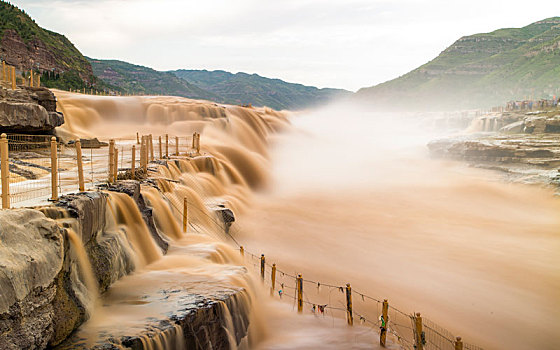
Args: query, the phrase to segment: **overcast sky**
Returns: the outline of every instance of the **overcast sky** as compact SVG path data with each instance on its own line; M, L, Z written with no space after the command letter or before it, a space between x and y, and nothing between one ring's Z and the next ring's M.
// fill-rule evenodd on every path
M43 27L66 35L84 55L95 58L118 59L160 70L181 69L221 69L234 72L241 71L321 87L336 87L355 90L397 77L432 59L461 36L507 27L519 27L547 17L560 16L560 6L557 1L532 0L516 6L515 1L476 0L463 1L445 0L156 0L18 0L11 2L23 9Z

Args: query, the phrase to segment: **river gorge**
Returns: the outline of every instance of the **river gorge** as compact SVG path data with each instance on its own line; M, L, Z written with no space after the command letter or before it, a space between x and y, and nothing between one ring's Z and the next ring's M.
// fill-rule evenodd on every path
M431 159L426 145L432 140L462 131L463 121L449 129L438 127L431 116L389 114L347 104L339 104L304 112L279 112L270 109L224 105L175 97L110 97L55 91L65 123L55 131L64 144L77 138L121 141L121 178L112 184L93 182L85 192L64 195L58 202L2 212L0 238L3 259L1 267L0 340L16 348L95 349L318 349L369 349L379 347L381 300L389 299L389 348L410 348L413 340L409 315L421 311L428 331L446 332L484 348L552 349L560 340L555 321L559 315L560 262L557 252L560 247L560 204L552 187L504 181L500 173L448 159ZM148 177L125 180L125 164L131 161L128 147L136 144L138 135L184 137L199 133L201 149L159 156L148 164ZM347 326L345 284L353 286L354 326ZM303 275L303 312L297 313L294 276ZM92 153L91 167L107 167L106 156L94 162ZM184 203L188 205L188 227L182 228ZM260 276L261 253L266 257L264 282ZM274 288L269 282L273 262L276 275ZM446 344L427 344L426 348L450 348Z

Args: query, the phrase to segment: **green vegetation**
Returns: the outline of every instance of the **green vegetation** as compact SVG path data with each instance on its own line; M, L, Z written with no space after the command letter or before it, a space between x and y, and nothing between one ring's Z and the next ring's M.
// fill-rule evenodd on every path
M255 74L240 73L234 74L225 71L189 70L179 70L171 72L179 77L199 86L204 89L220 96L224 102L231 104L251 104L257 106L268 106L275 109L290 109L294 110L310 107L324 103L333 98L348 95L348 91L337 89L319 89L315 87L298 84L290 83L277 79L266 78Z
M404 108L430 110L439 109L477 108L503 105L506 101L530 98L549 98L560 95L560 17L554 17L534 23L522 28L501 29L490 33L478 34L461 38L430 62L396 79L368 88L361 89L355 96L384 108Z
M0 0L0 43L9 30L16 32L27 47L27 52L13 52L18 48L1 47L3 57L8 63L20 66L24 69L38 69L42 71L49 70L57 72L62 78L50 81L51 87L64 88L70 86L92 85L95 81L89 63L76 47L64 36L42 28L22 10L13 5ZM31 44L42 43L46 51L34 50ZM19 62L12 62L19 56L25 57Z
M336 96L347 94L345 90L324 89L288 83L277 79L269 79L254 74L236 73L183 70L171 72L160 72L153 69L116 60L102 60L85 58L79 51L65 36L41 28L26 13L15 6L0 0L0 49L2 57L8 63L24 70L32 69L41 74L41 85L51 88L94 91L113 93L160 95L170 95L211 100L218 103L264 105L277 109L300 109L323 103Z
M132 64L116 60L102 60L88 58L93 68L94 74L108 85L131 94L153 94L181 96L190 98L207 99L220 103L261 106L268 106L275 109L302 109L323 103L336 96L348 94L346 90L324 89L285 82L281 80L265 78L255 74L238 73L234 74L223 71L189 70L181 70L166 72L157 71L147 67Z
M199 99L208 99L220 102L220 97L210 92L204 90L168 72L160 72L147 67L136 65L121 61L115 60L102 60L87 58L92 66L94 74L101 80L111 88L130 94L167 95L171 95Z

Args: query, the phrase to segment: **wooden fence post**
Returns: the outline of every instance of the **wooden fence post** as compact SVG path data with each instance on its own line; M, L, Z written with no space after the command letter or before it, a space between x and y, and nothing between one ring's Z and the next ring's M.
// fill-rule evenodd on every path
M150 153L150 161L154 162L154 154L153 141L153 137L151 133L149 136Z
M15 68L13 65L11 68L11 74L12 86L12 90L15 90L16 88L16 81Z
M457 338L456 336L455 349L456 350L463 350L463 344L462 339L459 335Z
M183 216L183 233L185 233L187 232L188 216L188 202L187 197L184 197Z
M51 139L51 191L52 195L51 200L58 200L58 175L57 152L57 144L56 137L53 136Z
M276 272L276 265L277 264L273 263L271 273L271 295L274 295L275 288Z
M141 144L140 143L139 133L137 132L136 134L137 144Z
M163 159L162 146L162 139L160 135L159 137L159 159Z
M200 135L201 134L197 133L197 137L196 148L197 153L200 153Z
M242 246L240 246L240 253L243 258L244 256L244 247Z
M147 176L148 158L148 136L146 135L144 136L143 137L143 155L142 153L143 161L143 166L144 172Z
M380 330L380 345L384 347L386 346L386 338L388 326L388 300L384 299L382 306L381 325Z
M41 75L37 75L37 81L36 86L39 87L41 86Z
M118 177L118 155L119 151L118 148L115 148L114 155L114 159L113 176L113 182L117 183L116 182Z
M168 154L169 146L168 148L169 144L168 145L169 141L169 137L167 133L165 136L165 156L167 160L169 157L169 152Z
M33 71L31 68L30 73L30 81L29 86L32 87L34 86L34 78Z
M352 301L351 286L348 282L346 285L346 293L347 313L347 319L348 325L352 326L353 324L353 318Z
M7 135L2 132L0 142L0 168L1 174L2 196L2 208L6 209L10 208L9 185L9 165L8 142Z
M115 143L114 139L109 140L109 145L108 174L108 182L111 183L113 182L113 175L114 163Z
M415 324L415 348L418 350L423 350L423 347L425 343L425 335L422 329L422 318L420 313L416 313L415 318L414 316Z
M135 171L136 153L136 146L134 145L132 145L132 152L131 169L131 178L134 179L135 179Z
M196 134L198 133L194 132L193 134L192 141L192 147L190 147L194 150L196 147Z
M4 60L3 62L2 60L2 78L4 81L8 81L7 80L6 65Z
M139 153L140 168L142 168L143 170L144 164L144 138L142 135L140 146L140 155Z
M141 136L140 143L140 168L144 169L144 160L145 144L145 140L144 136Z
M79 191L81 192L85 191L85 188L83 170L82 155L81 142L78 138L75 142L76 151L77 159L78 177L79 187Z
M261 254L260 263L261 277L264 282L265 276L265 258L264 254Z
M296 279L297 297L298 313L302 313L303 311L303 279L301 274L300 273Z

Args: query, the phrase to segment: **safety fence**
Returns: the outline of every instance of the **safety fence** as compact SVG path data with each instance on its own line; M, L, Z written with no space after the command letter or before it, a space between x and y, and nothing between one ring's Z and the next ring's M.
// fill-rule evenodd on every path
M146 177L149 163L176 157L200 155L200 134L194 133L192 137L139 135L134 139L113 139L106 143L86 144L78 141L67 144L57 142L55 137L43 135L0 135L0 162L3 209L15 204L25 204L45 196L55 201L60 194L85 190L87 184L91 188L100 183L111 183L120 178ZM356 322L379 330L381 344L385 344L388 334L405 349L462 349L477 350L481 348L464 342L449 331L417 313L406 313L389 304L388 300L374 297L353 289L350 284L340 285L324 283L318 280L306 279L299 273L289 273L268 262L264 254L258 255L248 251L234 238L241 228L237 224L231 232L229 224L207 214L205 210L184 199L182 203L164 193L178 219L183 221L183 230L204 231L188 219L188 210L197 210L215 224L217 232L225 232L226 236L233 241L245 259L248 266L254 266L275 297L290 300L299 312L311 312L317 315L345 318L350 326Z
M4 61L1 62L2 68L0 72L2 81L8 83L12 90L16 89L17 85L20 85L32 87L40 87L41 83L40 74L38 74L32 69L28 71L20 71L16 69L16 67L8 64Z
M482 348L462 341L461 337L455 336L443 327L417 313L407 313L389 304L387 299L376 298L360 291L351 288L351 284L339 285L328 284L317 280L304 279L302 274L289 273L278 268L275 263L271 264L266 261L265 255L257 255L246 251L243 247L239 246L240 253L246 258L247 264L254 267L259 273L261 278L275 296L281 298L286 298L293 303L298 312L310 312L319 316L328 316L346 318L348 325L352 326L355 322L378 330L381 345L386 345L388 333L393 336L393 340L406 349L442 349L457 350L461 349L478 350Z
M89 140L78 140L65 143L59 142L51 135L40 135L2 134L0 138L0 167L2 208L36 205L45 200L56 200L62 194L90 189L102 183L113 182L120 178L144 178L148 172L150 164L162 159L169 159L180 156L194 156L200 153L200 134L195 133L191 136L164 135L155 137L151 135L138 135L136 139L116 139L105 142L93 142Z
M301 313L312 313L318 316L341 318L346 319L348 324L353 326L356 322L373 330L378 330L381 345L386 346L388 335L404 349L449 350L482 350L478 346L464 342L461 337L455 336L448 330L418 313L407 313L389 304L387 299L376 298L366 293L353 289L350 284L340 285L326 283L316 280L302 278L304 274L296 273L290 273L281 269L274 263L269 263L264 254L258 255L247 251L234 236L242 230L237 224L231 231L227 223L210 215L186 198L180 204L175 197L163 193L176 217L183 222L183 232L187 232L187 228L195 232L204 232L201 228L189 221L188 210L196 210L201 214L207 216L209 222L214 224L216 231L223 232L236 245L248 266L253 267L263 281L268 287L272 296L292 302L294 309ZM211 203L211 198L206 200Z

